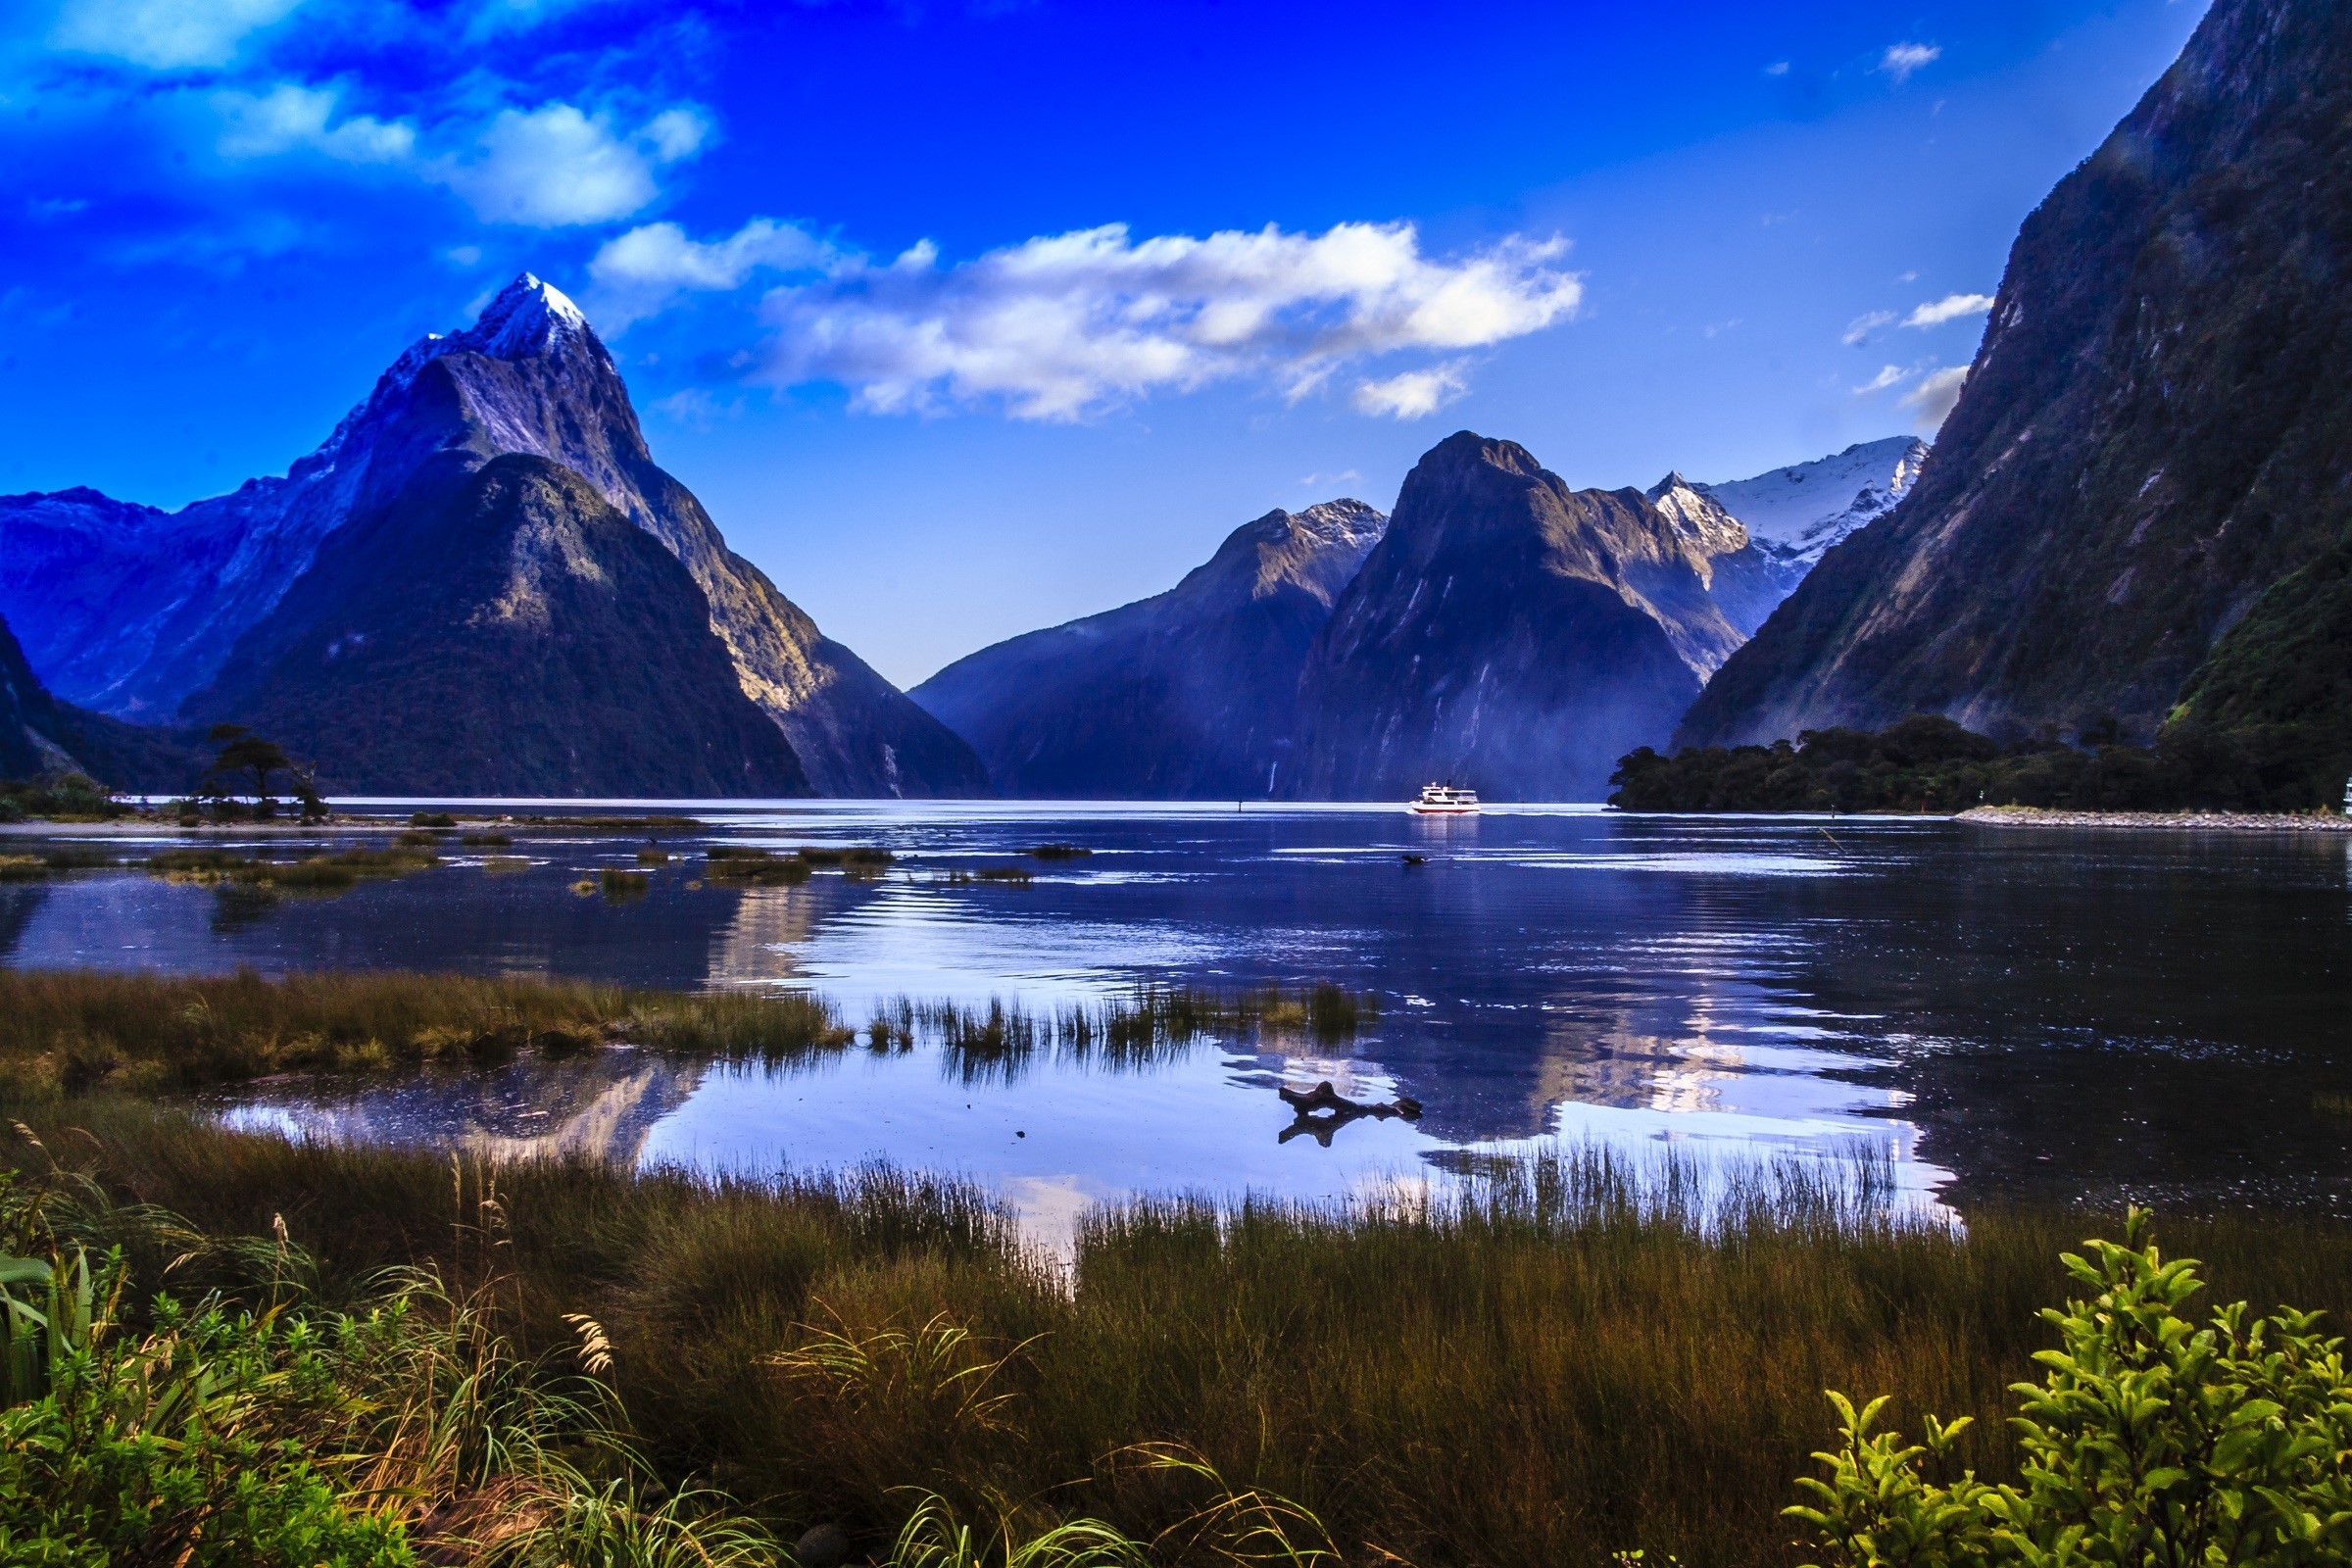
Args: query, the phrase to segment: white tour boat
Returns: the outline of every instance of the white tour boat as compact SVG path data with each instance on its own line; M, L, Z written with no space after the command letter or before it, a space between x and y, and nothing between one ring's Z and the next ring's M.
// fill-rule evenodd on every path
M1476 814L1479 809L1479 800L1475 791L1446 784L1432 783L1426 786L1410 808L1413 812L1423 814Z

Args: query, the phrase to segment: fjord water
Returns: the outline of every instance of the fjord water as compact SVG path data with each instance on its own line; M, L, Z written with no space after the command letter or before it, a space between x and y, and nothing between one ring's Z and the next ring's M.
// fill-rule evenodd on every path
M1054 1229L1089 1202L1148 1192L1334 1198L1554 1137L1740 1152L1874 1152L1910 1188L1966 1203L2016 1193L2335 1203L2352 1176L2352 900L2342 837L2003 829L1921 819L1627 817L1587 808L1495 808L1475 819L1419 819L1395 808L922 803L667 803L710 827L654 834L673 856L645 896L616 903L571 891L583 874L633 864L645 836L515 828L526 869L495 872L453 842L441 867L329 898L264 900L118 870L0 889L0 936L13 965L187 971L404 968L578 976L665 988L797 987L833 997L854 1025L896 997L1050 1007L1168 982L1223 989L1330 981L1378 998L1380 1013L1342 1042L1274 1032L1219 1040L1128 1069L1054 1054L980 1064L938 1050L849 1054L786 1067L684 1062L627 1051L360 1086L271 1081L233 1097L237 1120L365 1138L593 1150L621 1158L770 1171L882 1160L975 1176ZM703 882L699 850L710 844L886 844L902 858L884 878L746 889ZM1299 1130L1274 1089L1327 1078L1359 1100L1417 1099L1423 1117ZM1033 870L1029 886L949 881L948 872L1014 864ZM1092 850L1084 859L1037 860L1026 850L1054 841Z

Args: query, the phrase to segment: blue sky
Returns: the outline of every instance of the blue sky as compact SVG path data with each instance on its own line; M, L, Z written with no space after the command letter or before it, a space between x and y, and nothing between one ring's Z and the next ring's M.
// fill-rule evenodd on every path
M2168 65L2203 12L2195 0L2010 0L1911 4L1386 4L698 3L694 0L19 0L0 46L0 492L85 485L170 507L284 466L318 442L408 341L457 324L516 270L535 270L580 300L623 366L659 460L698 491L731 540L837 636L904 684L989 641L1165 588L1245 518L1348 493L1387 508L1417 454L1457 427L1516 438L1575 484L1735 477L1934 422L1972 354L2016 223Z

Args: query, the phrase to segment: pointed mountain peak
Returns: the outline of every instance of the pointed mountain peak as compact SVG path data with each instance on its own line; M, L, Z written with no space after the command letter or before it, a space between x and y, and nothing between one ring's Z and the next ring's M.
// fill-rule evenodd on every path
M574 337L593 335L584 315L572 301L560 290L526 270L498 293L484 309L472 326L453 335L449 343L497 358L512 359L548 351Z
M1679 470L1674 470L1643 493L1653 504L1673 491L1687 490L1704 494L1706 489L1690 481Z

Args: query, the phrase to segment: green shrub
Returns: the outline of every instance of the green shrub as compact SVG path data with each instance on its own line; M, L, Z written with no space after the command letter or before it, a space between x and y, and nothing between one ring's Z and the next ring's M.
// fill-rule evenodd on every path
M2013 1563L2037 1567L2341 1564L2352 1554L2352 1388L2339 1340L2317 1332L2318 1314L2287 1309L2249 1325L2243 1300L2220 1309L2200 1328L2180 1311L2201 1287L2193 1260L2162 1260L2145 1210L2132 1211L2124 1243L2090 1242L2091 1259L2065 1253L2064 1265L2094 1296L2040 1314L2058 1330L2062 1348L2038 1351L2042 1381L2012 1385L2022 1485L1982 1483L1972 1469L1939 1483L1928 1471L1950 1466L1954 1440L1970 1423L1924 1418L1925 1442L1905 1446L1894 1432L1873 1432L1885 1396L1862 1408L1832 1393L1842 1423L1840 1449L1817 1455L1829 1474L1799 1481L1820 1502L1790 1508L1833 1568Z

